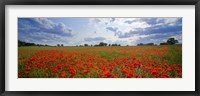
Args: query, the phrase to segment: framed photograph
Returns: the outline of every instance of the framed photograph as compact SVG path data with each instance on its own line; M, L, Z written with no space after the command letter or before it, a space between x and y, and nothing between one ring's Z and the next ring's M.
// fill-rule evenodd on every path
M29 95L33 94L46 95L132 95L162 95L199 96L199 55L199 42L200 4L199 0L139 0L135 0L131 1L127 0L73 0L43 0L39 1L11 0L1 2L1 36L1 68L0 72L1 80L1 95Z

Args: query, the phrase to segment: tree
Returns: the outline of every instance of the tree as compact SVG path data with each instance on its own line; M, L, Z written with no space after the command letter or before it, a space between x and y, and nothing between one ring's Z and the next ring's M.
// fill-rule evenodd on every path
M19 48L21 46L36 46L36 44L34 43L30 43L18 40L18 44Z
M25 46L25 42L18 40L18 46L20 47L21 46Z
M65 45L61 44L62 47Z
M175 40L175 43L178 43L178 40Z
M143 43L139 43L139 44L136 45L138 46L145 45Z
M110 46L111 46L111 44L107 45Z
M51 45L43 44L45 45L39 44L31 43L18 40L18 44L19 48L21 46L49 46Z
M160 45L172 45L178 43L178 40L175 40L175 38L169 38L167 41L167 42L160 43Z
M162 42L164 43L160 43L160 45L168 45L168 43Z
M57 44L58 47L60 47L60 44Z
M100 41L99 46L107 46L107 43L101 42Z
M104 44L105 43L101 42L100 41L99 46L104 46Z
M117 44L113 44L110 46L119 46Z
M175 38L169 38L167 41L168 44L171 45L178 43L178 40L175 40Z
M105 43L104 42L104 46L107 46L109 44Z
M88 46L88 44L84 44L84 46Z

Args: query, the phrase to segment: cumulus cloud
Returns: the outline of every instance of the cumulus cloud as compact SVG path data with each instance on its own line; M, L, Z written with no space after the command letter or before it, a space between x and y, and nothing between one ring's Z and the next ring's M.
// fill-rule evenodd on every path
M121 39L126 40L124 39L129 38L130 39L136 37L134 36L141 37L136 40L133 42L138 43L147 42L151 40L153 42L158 43L162 42L167 39L174 36L175 38L179 37L179 40L182 41L182 18L155 18L157 17L153 18L152 17L150 18L113 18L115 19L109 18L97 18L102 22L104 22L104 24L101 23L95 24L96 28L97 29L104 32L106 29L106 32L113 32L113 35L117 37L119 38L117 39ZM146 35L143 38L142 36Z
M124 23L132 24L132 23L136 21L134 20L130 20L132 21L125 21Z
M101 41L108 43L121 43L121 45L125 45L128 44L128 45L140 43L154 43L158 44L172 37L177 39L180 42L182 42L182 18L61 18L60 20L51 18L19 18L18 21L18 29L19 35L18 37L23 40L35 41L40 42L40 41L44 43L52 42L56 43L57 42L65 42L72 45L75 44L79 45L80 44L84 44L86 43L91 44L95 44Z
M47 18L18 18L18 39L23 41L36 43L39 44L45 44L54 45L59 43L66 44L68 43L68 39L74 36L74 34L72 34L73 30L65 25L64 23L60 22L60 23L58 22L56 23Z
M148 19L144 18L146 19L141 19L147 22L149 24L151 24L151 27L143 28L135 28L132 30L130 30L130 31L123 34L119 34L119 38L128 38L136 34L144 35L151 34L157 34L155 33L162 34L160 33L165 34L172 34L176 35L178 33L182 33L182 19L180 18L175 18L177 19L171 18L174 20L170 20L168 17L168 19L152 18L153 19L149 18Z
M96 37L92 38L88 37L90 38L84 38L84 41L102 41L106 39L103 37Z
M111 27L107 27L106 29L114 32L117 32L117 29L119 28L115 27L116 28Z
M97 23L97 24L101 22L101 20L97 18L93 18L95 19L91 19L92 22Z
M40 25L42 25L39 27L42 27L46 29L53 29L55 26L55 24L50 20L46 18L32 18L32 21L35 22L36 22Z
M19 32L20 35L18 36L19 40L22 40L28 42L33 42L39 44L46 44L53 45L61 43L63 44L67 44L69 40L68 41L65 37L55 34L48 33L42 32L33 32L28 34L23 32Z
M39 32L50 33L59 35L72 36L73 36L72 31L72 29L67 27L65 24L61 23L55 23L50 20L47 18L18 18L18 31L23 32L28 32L30 33L35 32Z
M141 38L134 41L132 43L136 44L143 43L150 43L159 44L163 42L165 42L170 38L174 38L180 42L178 43L182 43L182 38L181 33L175 33L177 34L169 33L162 33L164 34L160 33L158 34L154 34L146 35L145 37L141 37Z
M115 20L115 18L111 18L110 22L114 22Z

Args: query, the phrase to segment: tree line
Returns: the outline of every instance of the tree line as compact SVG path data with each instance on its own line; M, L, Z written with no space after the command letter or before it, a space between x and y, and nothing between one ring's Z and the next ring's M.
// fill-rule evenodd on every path
M38 44L26 42L18 40L18 45L19 47L24 46L50 46L46 44L45 45L41 44Z
M160 45L173 45L179 43L177 42L179 41L174 38L170 38L165 42L160 43ZM150 43L142 44L144 43L140 43L136 45L138 46L151 45L156 45L154 43Z
M114 43L116 44L110 44L102 42L98 43L100 44L91 45L87 44L81 45L75 45L78 47L84 47L85 45L85 47L89 46L93 47L102 46L122 46L119 44ZM21 46L49 46L51 45L43 44L45 45L41 44L38 44L26 42L18 40L18 44L19 48ZM178 43L178 42L179 41L174 38L170 38L165 42L159 44L162 45L172 45ZM152 45L156 45L153 43L148 43L146 44L141 43L137 44L137 46ZM63 44L58 44L55 46L59 47L63 47L65 45ZM129 46L128 44L127 46Z
M173 45L177 43L179 43L177 42L179 41L174 38L169 38L167 41L167 42L160 43L160 45Z
M87 44L81 45L76 45L78 48L78 46L81 47L85 46L85 47L89 46L93 47L102 46L122 46L119 44L114 43L116 44L110 44L102 42L98 43L100 44L91 45Z

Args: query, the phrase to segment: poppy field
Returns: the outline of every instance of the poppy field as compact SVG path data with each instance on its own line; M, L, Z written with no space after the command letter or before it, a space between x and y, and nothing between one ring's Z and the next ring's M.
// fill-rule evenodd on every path
M103 47L66 47L38 46L18 47L18 78L182 78L182 45L163 45L161 46L131 46L107 47L109 46Z

